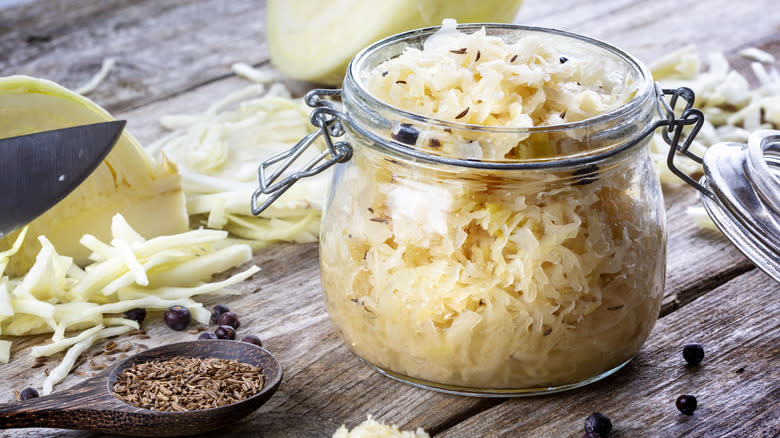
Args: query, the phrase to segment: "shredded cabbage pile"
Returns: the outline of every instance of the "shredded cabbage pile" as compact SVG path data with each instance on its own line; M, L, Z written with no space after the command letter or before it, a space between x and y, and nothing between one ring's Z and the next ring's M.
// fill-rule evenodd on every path
M325 173L299 181L259 217L251 215L250 199L257 186L258 165L264 160L289 149L314 129L309 120L309 110L300 99L293 99L282 84L276 83L266 89L265 84L257 83L240 90L216 102L199 115L169 115L161 118L162 125L174 131L148 147L152 154L159 153L176 164L182 177L182 184L186 197L188 214L194 217L194 225L204 225L214 229L222 229L250 244L256 249L277 241L312 242L318 238L320 213L330 173ZM236 64L233 71L253 81L266 81L274 78L245 64ZM314 157L323 145L318 143L300 157L300 162L305 162Z
M708 68L704 72L701 67L705 64L695 45L688 45L654 62L650 66L654 79L664 88L688 87L696 93L695 106L703 111L705 120L701 130L692 144L691 150L700 156L713 144L726 141L746 143L751 132L762 129L780 129L780 75L773 65L775 60L772 55L754 48L749 48L739 52L742 56L752 60L751 69L759 86L752 87L745 76L731 68L725 56L717 51L706 56ZM657 132L649 143L662 183L672 185L683 184L682 180L669 170L666 163L669 147ZM678 156L675 161L678 168L690 175L701 173L701 165L686 157Z
M646 148L602 168L596 181L588 181L544 172L499 174L461 169L455 174L410 164L394 164L366 146L339 174L333 200L328 204L320 247L321 272L328 312L349 347L360 357L388 371L440 384L486 388L520 388L569 384L598 375L625 362L639 349L656 321L663 291L665 250L664 212L658 185L645 185L642 175L655 174Z
M5 336L21 336L51 332L51 342L30 348L33 357L50 356L67 349L63 359L47 376L43 384L43 395L49 394L55 385L64 379L74 367L80 355L103 339L140 329L138 321L123 317L122 313L132 309L163 310L176 304L187 307L195 321L208 325L211 313L192 297L204 294L236 294L229 288L244 281L260 269L254 265L221 281L211 281L213 275L241 265L252 259L250 246L226 244L227 232L216 230L197 230L145 239L117 213L111 224L112 241L104 242L89 234L82 236L80 243L92 252L90 258L92 262L83 269L75 264L73 258L59 253L45 236L37 236L42 247L28 273L24 277L12 278L3 275L9 261L15 256L26 237L27 227L22 231L12 247L0 253L0 333ZM10 355L11 340L0 343L0 362L7 362Z
M431 438L422 428L418 428L414 431L401 431L397 426L384 424L375 420L369 415L366 420L350 431L343 425L332 434L332 438Z
M365 86L375 97L398 108L435 119L474 125L521 128L556 125L580 121L614 110L629 101L636 94L636 82L614 59L583 54L575 55L541 37L528 35L511 44L500 37L486 35L485 28L469 34L458 31L454 20L444 20L442 28L426 40L422 49L407 47L402 54L375 67L365 79ZM437 134L442 150L463 156L459 143L478 141L481 149L479 156L468 158L493 159L513 159L536 158L534 150L519 142L529 135L489 137L482 133L477 137L457 138L461 132L449 136Z

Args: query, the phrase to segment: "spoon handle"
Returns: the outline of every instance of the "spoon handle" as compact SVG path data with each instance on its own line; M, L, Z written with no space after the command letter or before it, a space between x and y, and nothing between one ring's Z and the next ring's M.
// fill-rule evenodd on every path
M0 405L0 429L34 427L45 427L75 429L89 429L100 424L113 421L112 414L105 411L109 409L115 409L116 405L112 401L122 405L109 394L105 386L105 379L95 378L86 381L68 390L53 395Z

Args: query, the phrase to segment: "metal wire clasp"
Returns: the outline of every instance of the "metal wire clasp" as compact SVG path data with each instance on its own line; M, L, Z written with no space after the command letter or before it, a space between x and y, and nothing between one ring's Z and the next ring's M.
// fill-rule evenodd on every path
M344 134L343 121L346 117L342 112L338 111L332 102L322 99L323 96L340 97L341 89L315 89L306 94L305 99L306 104L315 109L311 113L310 120L313 125L319 128L305 137L292 148L274 156L262 162L258 169L259 188L253 193L251 201L252 215L258 215L277 199L299 179L318 174L336 163L349 161L352 155L352 146L345 141L334 142L332 137L339 137ZM305 150L315 142L320 135L324 138L327 148L321 152L303 167L280 181L275 182ZM270 175L266 175L267 169L278 162L282 162ZM258 204L262 195L269 195L262 203Z
M699 164L703 163L703 158L688 150L704 123L704 115L699 109L693 108L695 94L690 88L682 87L675 89L662 89L656 83L656 88L660 104L658 110L661 119L656 125L663 126L662 133L663 140L671 147L667 156L667 165L674 174L709 198L714 198L714 194L698 182L676 167L674 160L678 152L690 158ZM686 103L678 118L675 114L675 108L680 98ZM691 126L691 130L680 145L683 129L687 126ZM669 102L663 97L671 95Z

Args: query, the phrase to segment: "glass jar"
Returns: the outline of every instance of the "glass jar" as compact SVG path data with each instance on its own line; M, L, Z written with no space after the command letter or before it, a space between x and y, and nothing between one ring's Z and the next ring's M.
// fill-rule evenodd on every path
M301 146L260 166L261 192L283 191L297 179L337 162L322 219L320 257L322 286L328 314L349 349L365 362L389 376L423 387L465 395L508 396L553 392L581 386L616 372L638 352L657 320L664 289L666 245L665 211L659 180L647 147L649 133L659 126L660 91L655 88L648 70L630 55L598 41L556 30L489 24L486 32L512 41L529 34L540 36L567 56L586 56L609 60L615 72L635 83L635 95L618 109L578 122L531 128L504 128L461 124L428 118L387 105L367 92L366 79L371 70L410 46L419 48L437 28L422 29L390 37L363 50L352 60L343 85L341 108L322 97L338 93L314 90L306 101L317 108L311 117L326 139L332 160L326 163L308 163L303 172L271 186L283 169L266 178L264 168L285 159L284 168L296 157ZM535 151L532 159L482 159L473 143L480 145L518 144ZM437 148L453 138L469 140L456 148ZM458 30L475 31L484 25L460 25ZM330 136L345 133L343 142L334 143ZM300 144L306 147L315 139L312 135Z

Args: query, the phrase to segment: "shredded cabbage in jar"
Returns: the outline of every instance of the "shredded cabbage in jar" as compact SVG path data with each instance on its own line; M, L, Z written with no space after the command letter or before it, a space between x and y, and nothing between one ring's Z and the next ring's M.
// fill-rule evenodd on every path
M651 195L635 182L638 174L653 171L646 149L639 169L625 169L626 165L600 174L597 181L587 184L558 183L539 174L539 181L488 178L475 172L446 177L391 163L372 152L357 154L340 178L334 200L326 208L326 225L321 236L321 271L328 312L350 348L363 359L386 370L442 384L470 387L509 388L568 384L596 376L630 359L644 342L657 318L663 289L665 241L661 200L647 200Z
M571 385L596 377L625 363L639 350L656 321L662 296L665 268L665 220L659 185L651 183L656 175L647 148L639 148L585 168L531 171L497 171L450 167L392 159L357 137L353 160L337 168L331 197L326 206L320 246L322 281L328 313L350 349L363 359L385 371L439 386L473 389L519 389ZM465 48L472 62L477 53L489 63L495 49L501 63L507 55L499 50L501 43L480 33L457 37L446 30L422 51L408 51L378 67L371 81L378 96L409 111L451 119L468 106L468 113L457 120L472 123L508 123L530 117L529 123L544 123L565 109L567 117L587 117L621 104L625 94L599 96L590 110L578 113L583 107L573 94L558 93L562 106L535 112L524 106L530 99L517 97L517 106L500 99L487 103L486 96L504 93L506 84L497 79L494 90L486 93L469 69L465 80L454 66L448 70L454 81L418 96L393 91L398 86L445 79L408 67L415 62L454 62L462 54L451 53L452 48ZM519 52L525 62L539 61L541 81L535 91L551 96L566 76L556 55L551 63L542 43L536 41ZM476 97L492 108L484 118ZM450 140L441 140L440 148L451 146ZM513 155L506 148L499 156Z
M435 119L472 125L521 128L557 125L581 121L614 110L627 102L636 94L637 88L633 76L623 73L625 69L611 59L584 55L576 56L563 52L540 36L527 35L510 44L500 37L487 35L484 28L471 34L458 31L454 20L444 20L442 28L425 41L423 49L408 47L398 56L379 65L364 79L366 88L377 98L398 108ZM450 136L436 134L443 147L458 155L463 153L456 148L463 143L481 142L480 160L537 158L538 150L518 141L529 135L514 137L502 136L507 140L486 142L486 136L463 138L457 132Z

